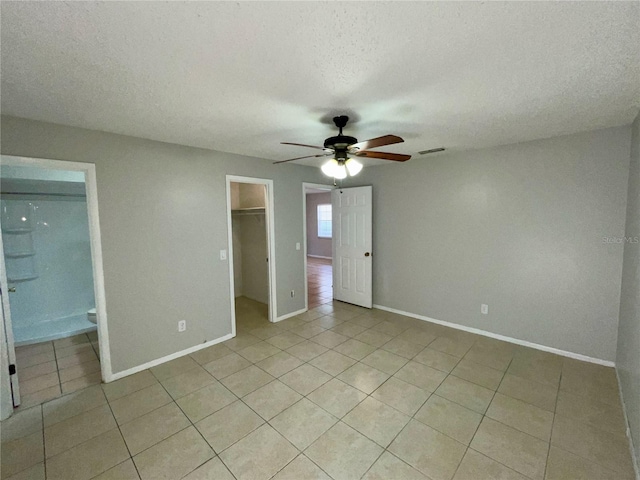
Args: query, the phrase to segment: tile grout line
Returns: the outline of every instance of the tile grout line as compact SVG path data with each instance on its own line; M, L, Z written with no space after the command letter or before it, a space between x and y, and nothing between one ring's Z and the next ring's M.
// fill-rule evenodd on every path
M310 359L307 361L303 361L302 364L295 368L298 368L303 365L308 364L315 368L319 368L317 367L316 367L310 363L311 361L329 351L333 351L342 355L345 355L333 349L335 348L349 340L354 339L355 339L355 337L351 337L347 335L346 334L347 340L339 344L327 349L327 351L322 354L318 355L312 359ZM338 373L338 375L332 375L331 373L325 372L326 373L331 377L328 381L317 387L308 394L307 395L303 395L302 398L299 400L292 405L286 408L289 408L294 405L300 402L303 398L307 398L308 396L309 395L318 389L325 385L325 384L333 379L337 379L338 381L342 381L337 378L342 372ZM509 364L510 365L506 367L508 368L502 372L502 377L500 382L495 390L493 390L493 395L488 407L487 406L487 411L493 401L495 397L498 392L498 390L508 372L509 366L510 366L512 361L513 361L513 357ZM455 376L452 372L461 361L466 358L466 356L469 352L475 343L474 343L466 352L463 356L458 359L458 361L454 367L448 372L443 372L447 374L441 383L440 384L446 380L449 376L453 376L457 378L460 378ZM377 347L373 347L375 348L374 352L377 350L384 350L383 348L386 343L388 343L399 336L400 335L405 331L410 329L414 327L410 327L405 329L400 333L393 335L388 335L392 338L389 341L382 345ZM428 344L424 346L421 345L423 348L415 355L411 358L406 361L404 365L411 361L415 361L413 359L423 351L432 343L438 338L440 338L441 337L436 337ZM350 358L347 354L347 357L353 360L355 360L355 363L351 366L344 370L343 371L343 372L356 365L359 363L363 365L365 365L370 368L373 368L377 370L379 370L374 367L372 367L362 362L362 359L358 360L351 357ZM419 407L417 411L411 416L409 421L416 418L414 418L417 413L424 405L435 393L435 391L430 393L426 400L423 402L421 407ZM277 355L282 352L285 352L291 355L299 360L303 360L290 353L286 351L288 350L279 349L279 347L275 347L278 348L279 352L269 356L264 359L259 360L258 362L260 362L275 355ZM369 469L375 464L382 454L386 451L388 451L388 446L391 445L397 436L397 434L395 438L394 436L394 440L391 441L387 447L383 448L383 452L378 457L372 464L369 468ZM555 422L556 416L556 412L558 401L558 393L556 393L556 397L554 409L553 415L554 413L554 421L552 425L552 429ZM398 370L393 374L387 374L386 372L382 372L389 376L383 383L376 388L376 390L386 383L389 379L389 378L394 377ZM328 329L327 329L323 327L324 331L331 330L332 332L332 328L334 328L344 323L349 322L355 318L357 318L358 314L357 316L345 321L343 321L339 324L335 326ZM358 405L354 406L350 411L337 420L336 424L340 422L342 422L346 424L342 419L343 418L347 415L354 409L362 402L359 402ZM470 449L471 449L470 445L477 432L479 428L479 426L478 426L470 442L469 441L469 446L466 447L465 454ZM184 415L184 412L181 407L177 404L177 400L175 399L167 392L167 393L172 400L173 404L174 402L182 412ZM366 328L365 331L373 330L375 326L376 326L385 321L386 320L381 320L381 321L374 325ZM255 365L257 367L261 370L266 372L267 374L271 375L270 373L265 370L261 367L257 365L257 362L254 362L250 361L251 365ZM207 371L208 374L215 380L220 383L222 383L219 381L223 378L226 378L227 376L223 377L220 379L217 378L209 372ZM242 398L238 398L234 393L234 396L238 399L251 410L254 411L250 406L246 404ZM523 433L534 438L538 438L527 433L515 428L508 425L507 426ZM308 324L325 316L330 316L330 314L322 314L321 316L309 322L305 323ZM548 463L549 452L550 450L551 440L549 440L549 447L547 451L547 461L545 464L545 470L546 468L546 463ZM270 383L276 380L279 380L281 376L285 375L289 372L284 373L278 377L274 376L274 380L268 383ZM41 409L41 415L43 419L43 405L47 402L42 402L44 403L39 405ZM164 390L166 391L166 389L154 374L154 377L158 383L160 383ZM263 342L270 343L265 341L268 339L273 337L268 337L267 339L263 339L258 337L259 338L258 342L262 341ZM373 398L371 394L367 394L366 392L362 392L366 394L365 400L370 397ZM316 404L316 403L309 399L312 403L320 408L324 411L325 411L321 406ZM54 348L54 357L56 360L56 367L57 365L57 355L55 352L55 346ZM311 337L300 342L301 343L305 341L314 341L310 339L315 337ZM206 388L206 385L205 387L199 388L194 391L194 392L190 392L188 395L195 392L196 391L198 391L203 388ZM188 416L187 417L188 421L189 420L190 424L194 426L195 428L195 424L190 420ZM486 409L485 412L482 416L482 417L480 424L482 421L486 416ZM365 435L363 436L374 442L374 444L378 445L377 443ZM300 452L294 459L299 455L304 453L304 451L297 450ZM288 332L292 329L287 328L283 333ZM236 353L238 352L230 349L231 351L228 355L232 353ZM265 423L271 426L270 421L270 420L266 421L265 422ZM131 452L128 450L129 452L129 458L133 458L131 456ZM461 462L457 465L456 472L459 467ZM387 333L376 330L376 332L381 333ZM393 406L389 405L386 405L396 410ZM449 438L452 438L442 432L439 433L442 433ZM204 369L203 365L198 364L200 367ZM405 426L398 434L403 431L405 427L406 429L406 424ZM280 412L271 419L273 419L274 418L282 412ZM262 386L257 389L253 390L254 391L255 391L263 387L264 386ZM253 392L249 392L248 394L243 397L243 398L250 394ZM45 457L45 469L46 467L46 455ZM512 467L507 467L505 464L505 467L511 469L509 470L514 470L510 468ZM107 404L108 402L111 409L111 406L108 400L107 399ZM334 415L329 412L327 412L331 415L335 417ZM44 434L44 424L43 426L43 436ZM487 365L482 364L478 364L480 365L485 366ZM531 405L527 402L523 402L529 405ZM294 346L292 346L287 348L291 348L296 345L292 345ZM561 377L559 378L562 378L562 369L561 372ZM559 388L555 392L559 392ZM219 358L222 358L227 355L222 355L224 356ZM431 368L434 368L427 365L425 365ZM327 347L323 345L324 348L328 348ZM113 415L113 411L111 410L112 415ZM392 455L394 454L390 452L391 456ZM474 382L470 382L474 384L476 383ZM296 370L294 369L293 369L289 371ZM467 407L462 406L466 409ZM499 422L497 423L503 423L501 422L497 421ZM401 458L400 460L404 462ZM253 430L251 433L256 430ZM233 445L238 442L235 442ZM500 462L496 462L499 463L502 465ZM333 333L337 333L339 332L335 332ZM394 352L390 352L388 353L392 353ZM486 366L489 368L492 368L490 367ZM130 393L134 393L136 392L132 392ZM118 424L118 428L120 427ZM284 438L288 441L288 439ZM458 440L452 439L456 441ZM315 443L315 441L311 443ZM294 446L296 449L298 448ZM405 358L406 360L406 357L402 357ZM436 430L437 432L437 429L433 429ZM297 327L292 327L295 328ZM444 353L446 352L441 352ZM365 358L367 357L362 357ZM422 362L417 362L420 363ZM248 368L250 367L245 367ZM435 369L438 370L440 369ZM236 373L238 372L233 372ZM417 387L420 388L422 387ZM457 402L452 402L455 403ZM420 420L415 420L418 421ZM117 420L116 423L117 425ZM502 424L505 425L507 424ZM197 426L196 429L197 431ZM349 427L352 428L354 427ZM434 427L429 427L432 428ZM243 437L244 438L247 436ZM206 443L206 438L205 441ZM463 457L464 459L464 454ZM134 464L135 466L135 461ZM195 467L198 468L200 467Z
M246 434L236 441L219 452L214 449L214 448L207 440L195 424L184 411L177 401L178 399L173 398L173 396L167 391L165 386L156 378L158 382L176 405L187 419L192 427L195 429L198 434L214 453L214 457L211 458L196 467L187 474L188 475L194 471L201 466L210 461L214 458L218 458L223 465L231 475L235 478L237 478L233 473L229 467L224 461L221 457L221 454L229 448L230 448L237 443L249 435L254 432L259 428L266 423L266 422L257 427ZM250 406L243 402L241 398L237 396L234 392L229 389L217 378L212 374L205 369L200 364L200 367L204 369L213 379L219 383L236 398L235 400L230 403L199 420L196 423L200 422L230 405L238 401L242 402L245 405L253 411ZM195 392L204 389L210 385L205 386L179 398L182 398ZM169 438L181 432L190 427L185 427L185 429L181 429L180 431L176 432L168 437ZM164 439L142 451L145 451L153 447L166 439ZM258 416L257 412L253 412ZM252 365L256 365L253 362ZM226 376L222 378L228 378ZM231 374L227 376L234 375ZM173 378L172 376L168 378ZM245 367L248 368L250 367ZM243 370L238 370L241 371ZM176 375L177 376L180 374ZM167 380L169 379L164 379ZM138 452L141 453L143 452Z
M553 435L553 431L555 427L556 418L557 414L557 407L560 394L560 387L562 380L563 373L564 367L564 361L563 365L560 371L560 377L558 381L558 385L556 393L556 397L554 405L553 419L549 436L549 442L545 464L544 474L544 478L546 478L552 442Z
M451 370L450 372L447 372L447 374L434 390L430 394L425 400L422 404L414 413L410 418L410 419L401 430L394 438L385 449L385 451L388 451L388 447L391 446L396 439L404 430L411 421L411 420L415 420L421 424L425 425L417 419L415 417L418 413L430 399L434 396L436 391L443 382L451 375L451 373L462 360L463 357L461 357L456 364ZM430 342L419 352L409 361L411 361L418 355L434 342L440 337L436 337ZM459 443L461 443L449 436L442 432L430 426L426 425L427 427L431 428L436 431ZM468 446L465 446L465 452L461 458L460 463L466 454L467 449L468 451ZM420 470L410 465L413 468L422 473ZM456 468L456 472L459 465L459 463L457 467ZM393 455L393 452L388 452ZM455 471L454 470L454 475L451 477L455 476ZM446 352L441 352L444 353ZM432 368L434 367L429 367Z
M397 437L404 429L412 419L414 419L415 416L420 409L428 400L434 394L432 391L429 396L418 409L413 415L414 416L409 416L409 421L394 437L389 444L385 447L383 447L380 445L374 440L369 437L365 434L356 429L353 430L357 431L357 432L362 435L374 444L382 448L382 451L370 466L365 473L370 470L373 466L384 453L388 451L388 446L390 446ZM336 419L338 420L331 428L336 424L341 422L350 428L354 428L349 425L343 420L350 412L354 410L363 402L368 398L372 398L375 400L376 400L372 395L373 391L371 394L367 394L366 392L362 392L363 391L356 388L351 385L347 384L353 388L355 388L365 394L366 395L365 399L364 399L356 405L344 415L340 418ZM361 364L374 369L380 371L374 367L370 366L361 361L362 359L360 360L356 360L356 363L355 363L346 369L341 372L337 375L331 377L333 378L330 379L335 379L339 381L343 381L337 378L340 374L358 364ZM328 381L324 383L316 388L311 392L303 397L304 398L306 398L312 403L324 411L326 411L323 407L317 404L312 400L307 398L310 394L314 392L323 386L331 380L328 380ZM376 390L381 387L391 378L395 375L395 373L390 375L386 372L382 372L381 370L381 373L383 373L387 375L389 375L389 377L376 388ZM384 344L377 347L370 345L373 347L377 349L375 350L380 350L385 344L397 337L397 335L395 336L391 336L392 338L388 341L384 343ZM422 348L423 349L411 358L413 358L423 351L429 345L439 337L437 337L435 338L425 346ZM405 412L401 412L390 405L385 404L387 403L382 402L383 404L404 415L407 415L403 413ZM332 348L330 348L326 351L333 351L335 352L334 348L349 340L345 340L345 342L341 342L340 344L334 345L334 347ZM381 323L383 323L384 320L377 324L370 327L365 330L366 331L371 330L377 325ZM310 364L310 363L313 359L310 359L310 360L302 364L304 365L305 363L310 365L316 368L315 366ZM292 408L290 407L300 402L303 399L300 399L292 405L286 408ZM318 439L315 439L313 443L307 447L307 449L311 447ZM407 361L403 366L413 360L411 359L407 359ZM324 352L324 353L314 357L314 359L320 356L325 355L323 354L328 352ZM329 412L327 412L335 418L338 418ZM283 412L279 412L278 414L273 417L274 418ZM399 335L409 329L406 329L398 335ZM271 425L268 420L267 422L271 427ZM458 362L459 363L462 359L461 357ZM392 455L394 454L392 452L388 452ZM274 378L276 379L276 380L280 378L278 377ZM306 450L306 449L305 450L300 453L304 453ZM442 380L444 381L447 377L444 377L446 378ZM399 459L405 463L402 459ZM250 408L252 408L248 406L250 405L246 405ZM443 434L445 433L441 432L439 432ZM351 338L355 338L353 337L348 337ZM300 366L295 368L299 368L301 365ZM339 353L339 354L341 353L337 352L335 353ZM365 358L367 357L363 357L363 359ZM420 388L422 387L418 387L416 388ZM449 438L452 438L450 437L446 436ZM452 439L456 441L458 440ZM405 357L402 358L406 359ZM376 332L378 332L377 329ZM260 368L259 365L258 368ZM274 428L273 425L272 428ZM382 333L384 332L379 332ZM393 352L388 352L391 353ZM399 368L398 371L400 370ZM329 372L324 372L327 373ZM283 410L284 411L287 409Z
M44 408L42 404L39 405L41 417L42 432L43 450L43 463L44 477L46 480L47 476L47 466L46 445L45 436L44 413Z
M469 450L470 449L476 451L470 447L482 423L486 417L486 414L494 400L495 396L498 392L498 390L504 379L510 366L513 361L513 356L503 373L502 377L495 390L493 395L486 408L477 426L473 435L470 439L464 454L454 473L454 477L457 472L464 458ZM515 470L490 457L486 457L514 471Z
M420 353L438 338L440 337L437 337L427 344L428 345L423 346L422 350L415 355L410 359L407 360L407 362L405 362L405 366L409 361L411 361ZM360 360L356 360L356 363L353 365L344 370L345 371L359 363L363 364L361 365L365 365L368 367L376 369L374 368L376 367L372 367L364 363ZM389 379L390 378L394 376L396 374L390 375L385 372L381 372L390 376L380 385L376 388L379 388L386 383ZM306 398L314 391L320 388L324 385L329 381L328 379L328 381L324 383L316 388L311 392L303 397L304 398ZM318 368L316 367L310 363L313 359L311 359L309 360L303 363L303 364L295 368L298 368L303 365L306 364L310 364L308 365L315 367L313 368ZM422 405L418 410L419 411L422 407L428 400L432 395L433 397L434 392L431 392L430 396L424 401ZM341 419L339 418L338 417L338 422L335 423L341 422L345 423L341 420L349 414L349 412L347 412ZM270 372L267 372L260 367L257 363L251 363L267 373L267 374ZM330 350L335 352L335 351L335 350L332 349L340 345L341 343L345 343L343 342L340 343L340 344L332 346L334 347L327 350L328 351ZM372 394L366 394L368 393L364 392L366 396L365 400L370 397L373 398L371 395ZM320 408L324 411L325 411L321 406L316 404L316 403L309 399L309 401L310 401ZM337 379L340 381L337 377L342 373L342 372L337 375L333 376L332 375L332 379ZM368 438L369 440L374 442L374 444L378 445L377 442L374 441L365 435L364 434L365 438ZM461 356L456 364L456 367L464 357L464 354L462 358ZM455 367L454 365L454 367L447 375L443 380L444 381L451 373ZM240 400L249 408L253 411L250 406L243 401L242 398ZM402 333L401 331L401 333L396 335L397 336L390 336L392 337L389 341L393 340L395 338ZM292 405L286 408L292 408L290 407L298 403L302 400L302 398L296 402ZM384 344L378 347L373 346L377 350L381 349L384 345ZM377 324L375 325L373 325L364 331L373 329ZM359 402L358 405L354 406L350 411L354 410L354 409L363 402ZM387 447L383 448L383 452L379 455L381 456L384 451L388 451L387 449L388 445ZM413 416L410 417L410 420L414 418L417 413L417 411L415 412ZM472 347L474 345L472 344L469 348L465 354L465 356ZM504 376L506 373L506 371L503 371L502 374L502 378L504 378ZM267 357L264 359L258 360L261 361L262 361L266 359L267 358L269 358L274 355L270 355L272 356ZM324 353L314 357L314 359L324 354ZM279 379L279 377L274 377L274 381ZM442 432L439 433L442 433L449 438L452 438ZM266 423L270 425L271 427L271 425L267 419ZM397 411L399 411L398 410L392 407L392 406L388 406L390 407ZM256 391L263 387L258 387L260 388L253 390ZM282 412L279 412L278 414L273 417L274 418ZM392 440L389 445L394 442L393 441L393 440ZM253 392L249 392L246 396ZM403 332L407 330L409 329L404 329ZM494 397L496 392L497 391L494 391ZM334 415L329 412L327 413L331 414L332 416ZM281 352L277 352L279 353L273 354L276 355ZM405 429L403 428L398 434L403 430ZM262 339L262 341L265 341L265 339ZM311 321L318 320L316 319L315 319ZM311 341L313 340L309 339L307 339ZM362 434L362 432L358 432L361 434ZM455 441L458 441L454 439L452 439ZM353 337L348 337L351 338L355 338ZM326 346L322 345L323 346L326 348ZM287 351L285 350L280 350L283 351ZM284 375L289 372L286 372ZM382 321L378 323L382 323ZM385 342L385 344L387 343L389 342ZM403 414L405 413L401 412L399 413L403 413ZM338 352L336 352L336 353L340 353ZM256 414L258 413L256 412L255 412ZM260 416L259 413L258 416ZM373 465L374 464L370 465L373 466ZM346 342L347 340L344 341ZM429 367L432 368L434 367ZM296 369L291 369L294 370ZM327 373L329 372L324 372ZM273 382L268 382L271 383ZM352 428L354 427L349 427ZM467 449L469 448L468 446ZM390 453L393 455L391 452ZM320 316L319 318L321 318ZM354 316L353 318L355 318ZM310 323L309 321L308 323ZM330 330L329 328L328 330ZM270 336L269 338L271 338ZM313 338L312 336L311 338ZM291 348L290 346L289 348ZM351 358L350 356L349 358ZM354 358L353 360L355 360ZM329 375L331 375L330 373ZM224 378L226 378L225 376ZM419 386L418 388L420 388ZM297 393L299 393L298 391ZM465 406L464 408L466 408ZM422 423L421 421L420 423ZM501 380L502 382L502 379ZM493 397L492 398L493 400ZM483 416L484 418L484 415ZM334 417L335 419L335 416ZM272 427L273 429L273 426ZM396 436L397 438L397 435ZM395 437L394 438L395 440ZM315 441L314 442L315 444ZM376 460L377 462L377 459ZM374 462L375 464L375 461Z
M58 363L58 354L57 350L53 341L51 341L51 343L54 353L54 357L56 364L56 373L58 377L58 384L60 395L61 397L62 395L62 383L60 377L60 367Z
M135 455L138 455L152 448L162 442L191 427L193 427L198 434L206 444L207 444L214 454L214 457L208 459L204 462L196 467L184 476L188 475L194 471L198 468L214 458L219 457L218 453L215 450L204 437L202 434L182 408L177 402L177 400L171 395L163 384L154 376L158 383L163 389L172 401L164 405L153 410L154 411L158 410L158 409L170 404L170 403L174 403L181 412L185 417L190 424L186 427L177 431L165 438L161 440L141 451ZM132 456L131 458L137 471L140 478L142 478L138 470L138 468ZM145 415L140 416L136 418L140 418ZM169 377L167 380L174 377ZM220 458L220 461L224 464ZM226 465L224 466L228 469ZM151 413L153 412L148 412ZM124 440L124 435L123 438ZM126 440L125 443L126 445Z

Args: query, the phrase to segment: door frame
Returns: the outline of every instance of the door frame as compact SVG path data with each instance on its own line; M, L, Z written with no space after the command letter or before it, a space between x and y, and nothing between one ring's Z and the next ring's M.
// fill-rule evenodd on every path
M269 299L268 312L269 322L277 322L277 299L276 276L275 235L274 194L273 180L260 178L232 175L226 175L227 225L228 234L227 239L227 259L229 266L229 282L230 301L232 325L232 335L236 336L235 289L233 255L232 209L231 198L231 183L261 184L265 186L265 199L266 203L265 214L265 222L267 226L268 283Z
M103 382L109 382L113 378L109 344L103 260L97 189L96 168L95 163L89 163L38 158L3 155L1 157L3 165L28 166L42 168L50 170L63 170L83 172L85 177L86 200L89 224L89 229L94 288L100 356L101 374ZM3 283L3 293L7 287L3 262L3 274L0 279ZM0 254L4 260L4 251L0 249ZM3 329L4 325L6 319L3 319Z
M303 259L304 267L304 296L305 306L304 311L308 311L308 273L307 250L307 212L306 191L308 188L321 189L330 192L337 187L332 184L321 184L302 182L302 194L303 216L303 244L304 246L303 251L304 261ZM333 241L332 243L332 258L333 256Z
M2 343L2 363L3 373L7 373L10 365L16 365L15 343L14 339L10 308L9 292L4 253L4 249L2 235L0 235L0 293L2 304L0 307L2 325L0 335ZM3 390L0 396L10 398L12 403L12 408L21 404L18 371L14 375L7 375L8 383L3 382L0 386ZM7 418L7 414L3 412L0 416ZM4 361L7 361L6 370L4 370ZM8 387L8 395L4 390Z

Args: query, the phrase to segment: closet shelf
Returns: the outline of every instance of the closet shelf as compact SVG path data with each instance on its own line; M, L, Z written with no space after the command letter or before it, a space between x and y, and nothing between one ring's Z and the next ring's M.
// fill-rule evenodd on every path
M265 214L265 208L263 207L251 207L247 208L233 209L232 212L233 215L261 215Z

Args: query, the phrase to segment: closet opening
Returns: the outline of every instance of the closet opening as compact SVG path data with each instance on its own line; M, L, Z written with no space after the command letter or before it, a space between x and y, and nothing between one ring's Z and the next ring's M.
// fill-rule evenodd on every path
M275 295L275 268L273 252L273 199L272 180L227 176L229 234L229 258L233 328L234 335L238 331L248 331L258 328L276 320Z

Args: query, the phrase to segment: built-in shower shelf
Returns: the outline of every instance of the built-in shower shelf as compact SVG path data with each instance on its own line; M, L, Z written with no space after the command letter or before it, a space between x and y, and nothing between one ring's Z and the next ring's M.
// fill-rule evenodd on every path
M38 278L38 275L24 275L26 276L8 277L7 280L9 283L16 282L21 282L26 281L33 280Z
M11 252L7 253L5 250L5 256L9 258L21 258L25 257L34 256L36 253L34 251L20 252Z
M4 233L11 234L23 234L32 232L32 228L15 228L13 229L2 229L3 234Z

